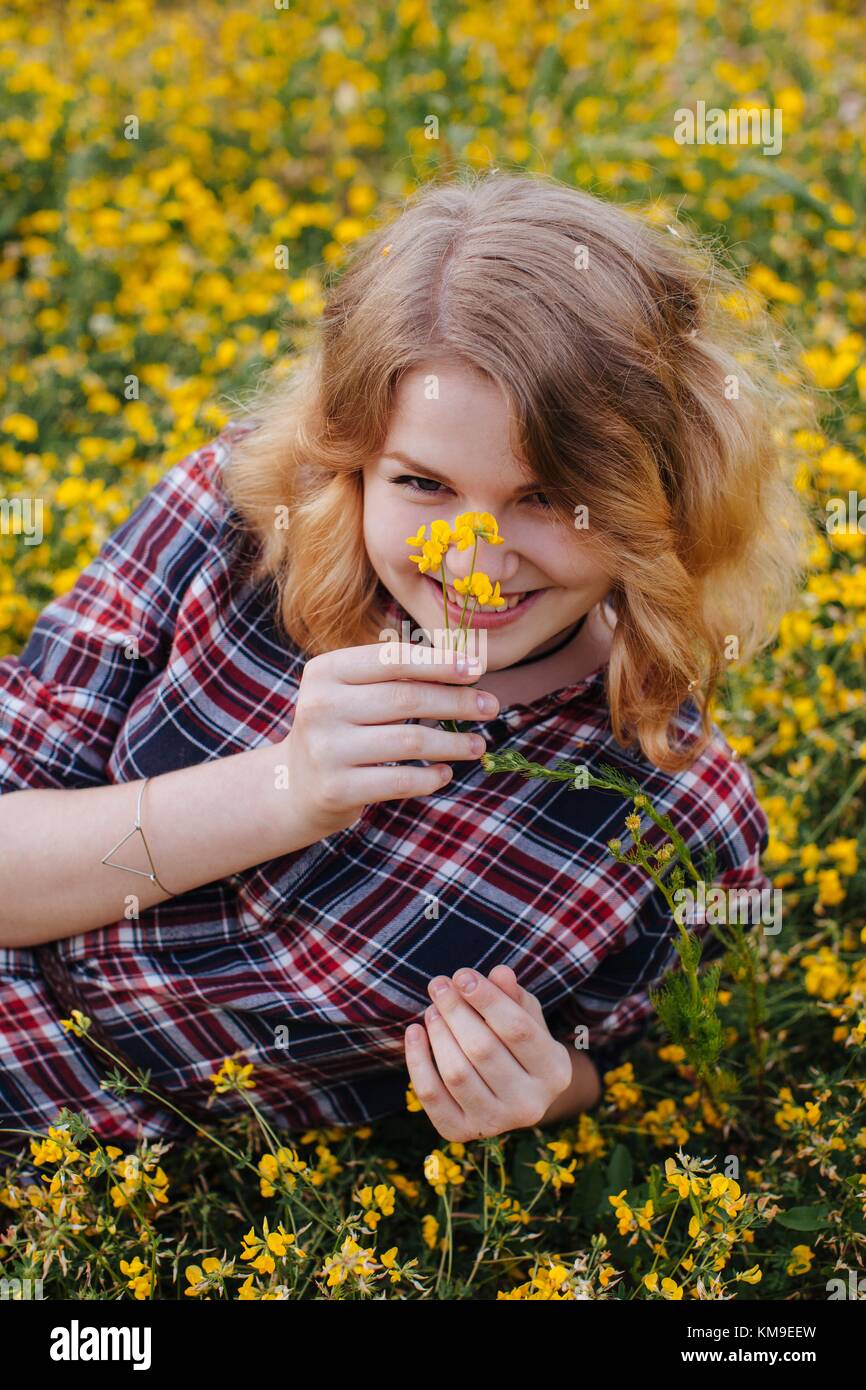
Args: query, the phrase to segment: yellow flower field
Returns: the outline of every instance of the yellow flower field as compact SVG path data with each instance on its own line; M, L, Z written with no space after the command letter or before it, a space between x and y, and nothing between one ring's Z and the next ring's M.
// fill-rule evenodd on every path
M698 1076L687 1051L659 1022L625 1065L606 1075L604 1104L570 1124L462 1145L439 1140L408 1087L406 1114L356 1130L274 1134L255 1108L255 1075L241 1057L225 1059L212 1084L244 1099L244 1118L194 1133L187 1150L146 1144L134 1155L105 1145L70 1113L45 1136L0 1135L0 1275L43 1282L46 1298L341 1299L822 1299L863 1265L866 1242L866 566L866 284L864 280L864 19L853 3L717 6L706 0L615 1L581 9L546 0L428 0L290 5L98 3L8 0L0 12L0 163L2 170L0 304L6 350L0 401L0 656L19 653L42 606L66 590L164 471L219 430L268 365L309 343L329 279L381 209L436 173L467 167L534 168L643 209L663 227L690 222L733 258L747 284L803 344L802 362L826 407L819 430L792 429L777 439L815 516L810 576L774 647L750 668L732 667L715 718L752 771L772 829L764 866L786 901L783 932L728 954L707 1011L722 1029L717 1086ZM717 108L758 106L782 112L783 148L676 142L673 112L700 99ZM33 544L28 513L14 498L40 498L42 537ZM109 1085L137 1088L143 1082L120 1071Z

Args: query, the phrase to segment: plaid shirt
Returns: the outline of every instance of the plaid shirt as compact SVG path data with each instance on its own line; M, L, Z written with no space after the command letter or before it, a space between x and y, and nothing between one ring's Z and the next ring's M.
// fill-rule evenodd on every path
M84 1009L134 1065L150 1069L154 1083L180 1106L201 1110L223 1057L242 1051L255 1066L256 1102L286 1129L359 1124L405 1107L404 1030L424 1013L431 976L506 963L540 1002L553 1035L567 1040L576 1024L588 1025L590 1054L602 1071L645 1031L652 1012L647 993L675 960L670 916L645 874L612 860L605 843L615 835L630 844L623 820L631 805L619 795L507 774L488 775L477 762L456 762L452 782L432 797L370 804L356 823L310 846L174 897L140 914L64 940L54 948L74 981ZM21 655L0 661L0 794L27 788L82 788L152 776L279 740L289 729L306 654L274 630L272 586L250 584L242 562L256 545L225 497L220 473L241 422L170 468L65 594L45 606ZM564 757L592 768L609 761L633 776L674 823L695 855L713 841L722 885L765 887L759 863L767 826L746 771L719 736L688 771L666 774L612 738L602 670L479 724L492 752L514 747L543 765ZM110 1063L93 1059L86 1043L63 1029L35 949L0 949L0 1124L47 1125L61 1104L86 1111L106 1139L177 1131L168 1113L139 1097L118 1098L98 1088ZM679 714L682 729L696 728L697 714L689 704ZM212 1108L234 1111L240 1098L225 1095ZM391 599L394 627L410 616ZM109 846L93 846L95 863Z

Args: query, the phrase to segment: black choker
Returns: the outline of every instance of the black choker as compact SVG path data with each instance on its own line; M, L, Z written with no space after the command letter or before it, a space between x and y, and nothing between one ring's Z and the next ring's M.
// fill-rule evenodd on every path
M584 614L578 622L556 646L543 652L533 655L529 655L518 661L514 662L506 669L510 670L519 667L550 657L560 650L573 640L582 629L585 623L588 614Z

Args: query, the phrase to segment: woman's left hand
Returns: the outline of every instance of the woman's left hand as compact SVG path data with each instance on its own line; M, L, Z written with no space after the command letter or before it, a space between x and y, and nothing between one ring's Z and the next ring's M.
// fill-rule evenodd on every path
M434 1003L425 1011L424 1026L415 1023L406 1030L404 1041L407 1065L414 1092L438 1132L447 1140L466 1142L539 1123L555 1099L573 1082L572 1060L566 1046L552 1037L537 999L519 985L511 968L500 964L486 977L474 969L462 968L451 977L435 976L427 986Z

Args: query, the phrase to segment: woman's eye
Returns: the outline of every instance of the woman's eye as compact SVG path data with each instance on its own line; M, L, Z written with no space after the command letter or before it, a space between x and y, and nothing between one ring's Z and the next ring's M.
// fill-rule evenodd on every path
M439 494L417 486L420 482L428 484L434 488L438 488L442 486L437 480L421 477L414 475L404 475L390 480L395 485L406 488L410 491L427 495L436 496Z
M389 480L395 485L420 495L438 496L441 494L435 489L440 489L443 485L436 480L416 475L403 475ZM544 509L548 509L553 505L545 493L539 491L527 495L524 500Z

